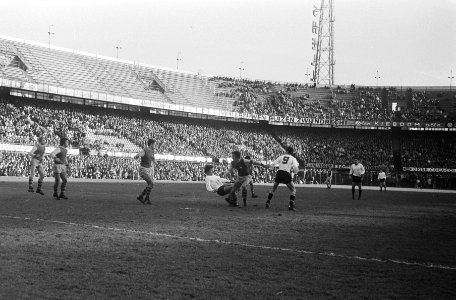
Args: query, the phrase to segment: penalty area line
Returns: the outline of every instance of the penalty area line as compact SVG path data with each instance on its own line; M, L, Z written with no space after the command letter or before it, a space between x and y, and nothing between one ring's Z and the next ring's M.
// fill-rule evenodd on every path
M249 248L276 251L312 255L316 256L331 257L352 260L376 263L388 263L401 265L427 268L445 270L456 270L456 266L444 265L432 263L427 263L411 261L401 259L375 258L350 255L340 254L332 252L323 252L289 248L251 244L242 242L231 241L227 241L216 239L207 239L195 237L191 237L155 232L121 228L88 224L36 218L12 216L6 215L0 215L0 218L9 219L59 224L68 226L83 227L101 230L110 231L129 233L174 239L192 241L203 243L209 243L233 246L239 246Z

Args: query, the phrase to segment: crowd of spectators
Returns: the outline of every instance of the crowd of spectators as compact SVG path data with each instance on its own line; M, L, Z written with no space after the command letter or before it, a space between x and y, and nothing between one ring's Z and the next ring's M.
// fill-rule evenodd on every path
M88 135L122 138L140 147L151 135L156 141L156 153L221 158L229 157L232 150L238 150L256 160L270 161L282 154L285 145L293 145L302 164L350 165L356 157L365 165L393 169L392 144L389 131L314 128L302 127L265 127L259 124L236 123L147 114L142 113L61 103L12 98L0 101L0 142L33 145L37 136L44 135L49 146L57 146L60 136L70 137L74 147L87 147L91 149L126 151L123 143L108 144L102 140L89 140ZM450 132L402 132L402 166L407 167L456 168L456 139ZM374 91L361 89L355 101L335 98L326 106L318 101L305 100L306 95L293 105L294 112L302 110L302 115L351 118L354 111L359 117L385 113L385 104L380 94ZM106 156L72 156L71 161L71 176L78 178L112 178L137 179L137 162L131 159ZM202 164L185 162L162 162L157 163L156 173L157 179L196 181L203 179ZM265 99L259 99L250 86L238 87L244 93L240 99L250 103L252 108L263 108L276 113L288 113L284 109L292 105L293 99L290 93L276 90ZM0 175L27 176L29 160L26 154L8 153L0 164ZM319 169L311 169L296 178L297 182L316 182L323 172ZM255 178L256 182L272 182L273 173L261 168L255 168ZM50 161L46 158L45 162L48 177L52 175ZM332 107L332 112L327 111L327 107ZM244 103L241 107L250 107ZM221 163L221 169L227 166Z
M446 134L439 132L404 132L401 139L402 147L401 151L402 157L402 164L404 167L441 168L456 168L456 136L453 134Z
M389 169L393 164L393 157L391 149L391 140L388 132L380 131L365 131L345 129L339 129L335 132L333 129L319 128L301 128L297 129L287 128L280 128L275 131L284 146L289 145L293 145L297 156L306 163L311 163L350 166L355 158L360 160L363 164L371 166L382 166Z
M69 177L73 178L96 179L114 179L139 180L139 162L131 158L122 158L106 156L92 156L76 155L68 157L69 167L68 169ZM158 161L155 165L155 180L161 180L184 181L204 181L204 167L205 163L183 162L177 161ZM0 163L0 176L28 177L30 173L30 157L27 153L15 152L2 152ZM272 182L274 174L272 170L257 166L253 168L253 176L254 182L262 182L260 183ZM49 156L44 156L43 165L46 177L53 177L52 161ZM228 165L227 161L223 161L214 165L214 172L222 177L226 177L225 175Z
M233 149L237 149L249 154L253 158L263 160L273 159L281 151L281 147L265 129L255 124L247 124L226 123L197 119L185 119L173 117L154 115L84 106L58 103L31 102L30 100L10 100L1 102L1 107L15 112L2 114L2 134L0 138L0 142L18 143L32 145L35 141L36 137L44 133L49 146L58 146L59 135L69 137L75 147L82 147L95 148L99 150L113 150L113 147L120 151L125 147L122 143L112 145L106 143L102 140L89 140L87 136L88 132L124 138L141 147L148 138L153 137L156 141L155 147L157 153L178 155L220 157L228 157Z
M429 95L425 92L408 90L404 92L399 92L393 87L387 88L357 87L353 84L348 87L339 86L331 90L327 88L317 88L302 84L290 84L266 81L239 79L227 77L214 77L208 80L216 82L215 94L235 99L234 104L234 109L239 112L253 113L263 115L281 115L301 118L306 117L317 117L338 120L386 121L391 120L397 121L444 122L453 120L445 110L439 107L439 100L433 95ZM328 90L327 97L323 99L311 96L317 91ZM397 101L402 104L398 106L397 111L393 111L390 104Z

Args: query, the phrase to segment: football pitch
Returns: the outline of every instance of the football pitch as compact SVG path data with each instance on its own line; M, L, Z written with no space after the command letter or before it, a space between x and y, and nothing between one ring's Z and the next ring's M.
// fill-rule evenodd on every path
M281 185L273 200L271 208L265 209L264 205L269 187L257 186L258 199L249 199L247 208L229 208L222 197L206 192L204 184L158 183L152 193L152 205L142 205L135 197L144 187L144 183L83 183L69 181L67 188L68 200L53 201L50 181L44 182L45 196L27 192L27 182L0 182L0 299L30 298L34 299L49 298L94 299L107 298L130 299L198 299L393 298L456 298L456 194L365 190L361 201L352 201L349 189L297 188L296 212L287 211L288 191Z

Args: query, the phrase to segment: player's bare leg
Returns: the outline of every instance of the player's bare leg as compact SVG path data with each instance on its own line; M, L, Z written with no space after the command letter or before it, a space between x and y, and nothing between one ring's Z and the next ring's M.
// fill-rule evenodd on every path
M268 195L268 198L266 204L266 208L269 208L270 206L271 201L275 192L276 191L278 186L279 186L279 183L275 182L271 190Z
M35 168L36 168L32 160L30 170L29 182L29 185L28 192L34 192L33 185L33 181L35 174Z
M290 191L290 198L289 205L288 209L294 211L295 211L295 208L294 204L296 192L296 188L293 183L294 182L291 182L287 184L287 186Z
M356 185L353 181L352 183L352 200L355 200L355 189Z
M150 196L152 190L154 186L154 184L153 180L150 175L144 175L143 178L146 181L147 185L147 186L143 191L137 198L138 200L144 204L146 204L151 205Z
M43 168L40 164L37 169L38 169L39 176L37 189L36 192L37 193L44 195L44 193L42 191L42 186L44 178L45 177Z
M243 204L245 208L247 205L247 188L244 186L242 186L241 190L242 192Z
M254 189L253 181L252 179L249 183L251 191L252 197L252 198L256 198L259 196L255 194Z
M236 195L240 188L241 188L242 184L239 182L235 182L232 188L228 198L226 199L230 206L237 206L237 200Z
M362 188L362 183L360 182L356 185L358 185L358 200L361 200ZM354 192L354 189L353 190ZM354 195L353 196L354 198Z
M68 200L68 197L66 197L65 193L67 181L67 176L66 172L62 172L61 174L60 172L60 177L62 180L61 187L61 191L59 197L61 199Z
M60 174L58 173L54 173L54 180L55 178L54 187L53 186L54 190L53 196L55 200L59 200L58 189L58 187L60 183Z
M327 178L326 181L327 189L331 189L332 184L331 183L331 178Z

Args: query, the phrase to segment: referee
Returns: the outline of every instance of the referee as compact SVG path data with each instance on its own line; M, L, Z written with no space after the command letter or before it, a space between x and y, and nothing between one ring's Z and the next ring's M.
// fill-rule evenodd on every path
M364 166L360 163L359 163L358 159L355 159L353 164L350 167L350 173L349 173L352 179L352 199L355 200L355 187L358 186L359 190L358 200L362 199L361 198L362 190L362 176L364 175L365 171Z

